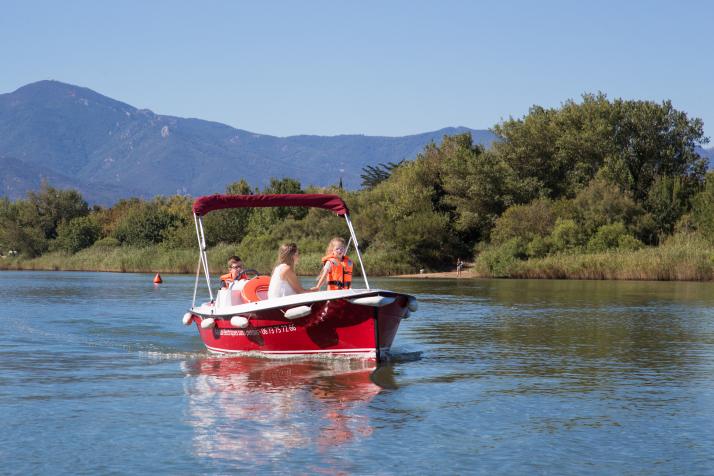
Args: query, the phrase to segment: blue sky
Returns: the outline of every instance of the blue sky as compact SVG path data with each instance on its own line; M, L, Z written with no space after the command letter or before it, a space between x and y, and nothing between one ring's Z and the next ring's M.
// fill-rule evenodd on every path
M306 1L302 2L178 1L3 1L0 17L0 92L9 92L30 82L48 78L85 86L116 99L163 114L214 120L254 132L283 136L299 134L334 134L403 135L461 125L483 130L510 116L521 117L531 105L556 106L585 92L604 91L610 98L672 100L676 107L704 120L706 134L714 135L714 2L668 1L535 2L419 1Z

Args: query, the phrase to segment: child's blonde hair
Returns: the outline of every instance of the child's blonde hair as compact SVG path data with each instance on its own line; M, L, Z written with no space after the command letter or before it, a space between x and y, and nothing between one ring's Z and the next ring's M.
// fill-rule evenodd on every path
M341 244L346 247L346 243L344 239L340 237L333 237L329 243L325 253L326 257L332 254L335 247L335 243L337 243Z

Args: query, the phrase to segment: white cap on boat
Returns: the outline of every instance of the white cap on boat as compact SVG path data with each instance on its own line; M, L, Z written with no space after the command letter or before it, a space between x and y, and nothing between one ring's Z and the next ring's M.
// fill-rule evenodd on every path
M190 325L192 322L192 315L190 312L186 312L183 316L182 321L184 325Z
M284 316L288 319L295 319L307 316L311 313L311 308L308 306L298 306L285 311Z
M208 317L210 318L204 318L201 322L201 328L206 329L212 328L215 326L215 322L214 318Z
M353 304L369 306L374 307L382 307L393 303L397 298L390 296L385 296L377 295L375 296L370 296L358 298L350 299Z
M238 316L233 316L230 320L231 325L234 327L239 328L243 328L247 327L249 323L248 319L242 316L236 315Z

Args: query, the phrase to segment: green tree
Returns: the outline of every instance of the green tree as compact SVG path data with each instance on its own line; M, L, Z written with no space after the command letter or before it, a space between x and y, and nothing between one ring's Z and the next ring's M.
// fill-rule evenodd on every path
M305 217L308 211L305 207L279 207L277 208L257 208L252 211L246 227L248 233L256 235L269 233L274 226L290 217L299 220ZM263 189L261 193L268 194L302 194L304 193L298 180L287 178L279 179L271 178L270 184Z
M512 238L519 237L529 242L536 237L545 237L551 234L553 228L557 217L555 208L549 199L537 199L526 205L515 205L507 209L497 220L491 235L492 242L497 244L505 242Z
M560 252L569 252L577 250L582 244L584 240L581 229L580 229L575 221L571 219L561 219L557 219L549 240L552 245L552 250Z
M703 134L703 122L699 118L689 119L686 113L673 108L671 101L665 101L660 104L650 101L627 101L619 99L612 103L613 117L612 153L605 160L604 169L608 177L624 189L629 190L638 202L644 202L655 182L661 177L680 178L682 188L694 190L702 184L706 168L706 160L698 155L695 149L696 145L708 143L708 139Z
M613 132L611 105L603 94L593 95L584 95L580 104L568 99L559 109L548 109L534 105L523 119L510 119L494 126L493 131L502 138L492 146L495 152L514 172L519 181L524 181L523 199L526 203L537 197L571 197L594 177L607 155L611 153L612 145L608 138Z
M58 228L58 235L53 244L54 248L70 253L75 253L94 244L99 237L101 229L100 225L90 216L84 216L75 218L67 222L61 222Z
M654 223L655 231L660 242L665 235L671 234L675 225L685 212L687 211L689 203L689 196L694 190L689 190L684 186L682 177L661 176L656 178L648 192L645 202L645 207L649 211Z
M440 147L428 146L423 155L424 159L433 161L438 165L441 194L440 200L443 204L440 209L449 212L453 220L453 228L466 243L486 240L499 215L511 205L522 201L523 183L519 184L511 167L498 156L486 151L480 145L473 145L470 133L444 138Z
M493 144L494 151L514 172L519 180L527 182L525 202L542 195L553 198L574 196L601 171L603 176L631 194L638 203L644 202L657 177L681 177L683 188L696 190L702 180L706 163L695 151L696 145L707 143L708 139L703 136L703 125L701 119L689 119L686 114L673 108L670 101L661 102L622 100L609 101L605 94L584 94L580 103L568 99L559 109L548 109L535 105L523 119L508 119L492 128L503 139Z
M117 226L113 236L123 244L138 246L146 246L159 243L164 239L166 233L180 224L180 218L168 212L160 207L147 203L142 203L140 206L130 209L122 218Z
M710 242L714 243L714 172L709 172L706 177L706 181L703 190L693 197L692 202L692 208L691 219L698 232L706 238Z
M590 239L587 245L587 250L591 252L600 252L615 248L620 248L632 250L640 248L643 244L629 233L622 221L610 224L602 225Z
M403 163L404 159L402 161L396 162L381 163L375 166L368 165L362 169L363 173L361 174L362 184L362 188L372 188L381 182L389 178L395 169Z
M204 228L206 235L207 243L210 247L220 242L231 243L236 243L241 241L245 237L248 232L249 221L254 209L246 208L228 209L218 210L210 213L203 218ZM251 195L255 192L243 178L240 181L229 184L226 188L226 194L243 195ZM188 226L191 228L190 232L185 231L183 241L190 241L185 239L188 236L193 236L191 247L196 245L195 229L192 217Z
M645 217L645 210L633 200L629 192L621 190L618 186L599 177L589 183L587 187L580 191L572 201L572 213L583 234L588 237L593 235L600 226L621 222L639 234L644 235L651 235L651 230Z
M43 232L46 239L54 239L57 235L57 227L62 221L66 222L78 217L86 216L89 212L88 204L77 190L58 190L43 182L39 192L28 192L28 201L29 207L26 208L23 219L26 225L39 227Z

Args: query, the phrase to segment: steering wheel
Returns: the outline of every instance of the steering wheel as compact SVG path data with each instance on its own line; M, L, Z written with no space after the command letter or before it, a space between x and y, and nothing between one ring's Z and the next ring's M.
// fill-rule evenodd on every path
M253 269L244 269L243 271L242 269L242 274L245 274L248 278L249 280L254 278L260 275L260 274L257 270Z

